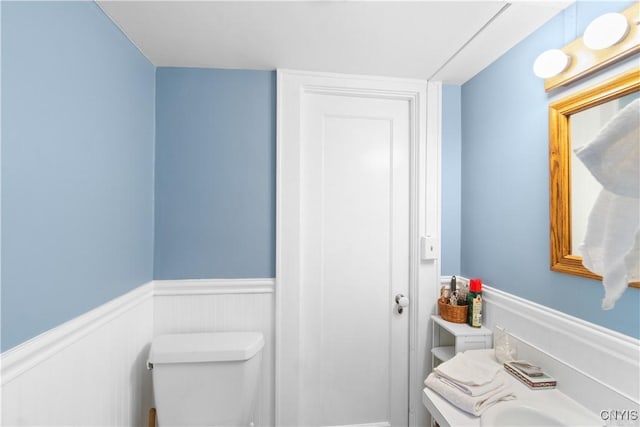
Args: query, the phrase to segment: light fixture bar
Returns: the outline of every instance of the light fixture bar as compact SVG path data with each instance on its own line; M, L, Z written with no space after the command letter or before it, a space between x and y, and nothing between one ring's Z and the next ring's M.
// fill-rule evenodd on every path
M639 27L640 3L636 2L621 13L626 19L629 25L626 35L620 36L621 40L606 48L593 50L585 45L584 37L578 38L565 46L561 50L571 57L571 62L565 71L555 76L545 79L544 85L547 92L575 81L614 63L640 52L640 31Z

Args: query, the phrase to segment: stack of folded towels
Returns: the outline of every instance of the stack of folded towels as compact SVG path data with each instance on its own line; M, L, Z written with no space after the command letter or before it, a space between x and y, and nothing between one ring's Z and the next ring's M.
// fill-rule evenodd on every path
M425 385L432 389L455 406L473 415L479 416L489 407L499 401L516 399L511 387L511 380L504 371L501 365L485 357L478 357L481 352L473 351L469 352L459 353L451 359L437 366L425 381Z

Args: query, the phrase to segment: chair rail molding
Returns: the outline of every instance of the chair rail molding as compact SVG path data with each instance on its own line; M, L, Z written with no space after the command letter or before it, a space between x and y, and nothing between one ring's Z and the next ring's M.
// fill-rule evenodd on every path
M274 293L275 279L271 278L260 278L256 279L198 279L176 280L154 280L154 296L185 295L201 295L224 294L251 294Z
M23 373L43 362L119 316L151 298L154 291L154 282L148 282L131 291L77 317L45 332L21 344L6 351L1 354L1 382L3 386L10 382Z

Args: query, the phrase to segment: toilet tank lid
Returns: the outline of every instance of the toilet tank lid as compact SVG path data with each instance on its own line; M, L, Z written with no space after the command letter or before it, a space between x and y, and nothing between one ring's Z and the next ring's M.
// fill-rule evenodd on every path
M241 361L250 359L264 347L264 339L262 333L258 332L215 332L213 333L193 333L160 335L154 338L151 347L149 357L149 363L153 364L172 363L204 362L231 361Z

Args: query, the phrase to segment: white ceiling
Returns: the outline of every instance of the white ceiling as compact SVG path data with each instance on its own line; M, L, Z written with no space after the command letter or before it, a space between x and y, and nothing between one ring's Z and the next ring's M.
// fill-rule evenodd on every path
M571 1L332 1L196 1L176 0L170 1L98 0L99 5L155 66L167 66L271 70L280 68L426 79L453 84L464 83L568 5Z

